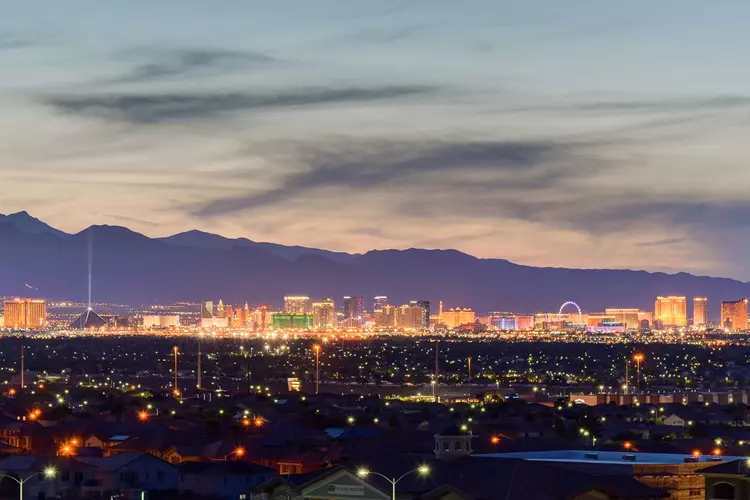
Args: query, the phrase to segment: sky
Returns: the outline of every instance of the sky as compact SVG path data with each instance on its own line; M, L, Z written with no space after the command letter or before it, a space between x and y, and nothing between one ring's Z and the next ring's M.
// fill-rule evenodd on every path
M122 225L151 236L163 236L195 228L228 236L354 252L391 248L453 248L478 256L538 266L682 271L750 280L746 249L750 243L750 43L750 1L632 0L623 3L594 0L440 0L316 1L94 0L0 0L0 214L24 210L60 229L75 233L92 224Z

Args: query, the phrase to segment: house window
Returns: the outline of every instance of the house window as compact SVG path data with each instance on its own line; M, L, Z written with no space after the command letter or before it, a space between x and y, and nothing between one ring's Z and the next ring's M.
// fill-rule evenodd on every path
M460 441L456 441L454 444L454 450L457 451L461 451L462 449L462 444Z
M68 482L70 479L70 472L68 471L64 471L61 475L61 481L64 482Z
M713 494L709 497L715 500L735 500L735 485L725 482L720 482L713 485Z
M247 495L244 493L240 493L239 498L239 500L245 500L247 499Z
M446 451L450 451L450 446L449 442L445 441L443 445L443 450Z

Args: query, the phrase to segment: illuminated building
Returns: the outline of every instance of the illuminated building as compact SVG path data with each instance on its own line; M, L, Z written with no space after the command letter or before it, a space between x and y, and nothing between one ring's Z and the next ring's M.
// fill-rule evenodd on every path
M213 317L211 318L201 318L201 328L211 329L218 328L228 328L230 325L230 318L218 317Z
M332 298L326 298L319 302L312 303L313 326L316 328L326 328L335 326L336 322L336 314L334 302Z
M395 307L390 305L386 305L381 309L375 311L375 322L376 326L390 328L395 326Z
M430 300L420 300L415 303L422 309L422 315L421 328L424 330L428 330L430 327Z
M586 325L589 327L597 327L603 324L608 323L615 323L616 321L614 315L605 313L589 313L586 318Z
M524 315L518 316L516 318L517 325L517 329L525 331L532 330L534 327L534 317L529 315Z
M469 308L463 309L459 308L451 309L442 313L443 323L449 329L454 329L465 324L471 324L475 322L475 312Z
M736 301L721 301L721 326L728 330L744 330L747 328L748 316L748 299L744 298Z
M286 329L309 329L313 327L313 316L310 314L301 314L275 313L272 318L273 324L273 328L281 330Z
M687 326L687 314L686 297L682 296L673 296L663 297L661 296L656 298L654 313L654 320L659 322L665 327L682 327Z
M639 311L638 316L640 328L644 328L644 321L650 327L654 322L654 316L653 312L645 311Z
M708 304L708 299L705 297L694 297L693 302L693 326L704 326L708 324L708 316L707 312Z
M213 302L211 301L206 301L202 303L201 308L201 318L212 318L214 315L214 309Z
M222 300L220 299L216 307L216 309L215 316L219 318L224 318L225 316L224 305Z
M496 317L491 319L491 325L500 330L518 330L518 318L514 316L510 316L508 317Z
M4 324L6 328L26 329L41 328L45 327L47 323L47 314L46 301L43 299L19 298L5 301L4 306Z
M373 302L373 311L382 310L387 304L388 306L388 297L386 296L375 296Z
M613 323L620 323L625 325L627 329L636 329L640 328L639 313L639 308L605 308L605 314L614 318Z
M143 317L143 328L162 328L177 327L180 323L178 315L148 315Z
M394 315L395 326L398 328L411 329L419 329L423 328L424 315L424 311L415 300L410 303L395 308Z
M364 297L360 296L345 296L343 299L343 310L344 316L343 321L353 326L358 323L361 324L364 319Z
M310 297L304 296L284 296L284 312L290 314L306 314L312 312L312 305Z
M270 305L266 304L262 304L262 305L258 307L250 314L249 321L255 329L265 330L269 323L270 313Z

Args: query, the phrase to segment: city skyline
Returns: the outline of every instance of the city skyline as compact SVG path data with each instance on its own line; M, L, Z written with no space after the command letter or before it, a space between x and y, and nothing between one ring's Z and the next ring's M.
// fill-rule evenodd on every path
M86 17L49 1L44 16L28 3L11 1L0 7L0 59L9 70L0 97L4 112L0 124L7 145L0 158L0 213L28 210L69 232L97 223L126 224L154 237L196 228L229 236L358 252L379 248L454 248L482 257L505 258L527 265L683 271L749 280L744 225L748 210L742 173L746 149L743 117L750 103L746 90L750 75L743 65L750 5L731 1L719 8L700 2L639 0L620 7L585 0L571 4L479 1L469 10L450 2L380 3L325 2L316 6L300 1L271 6L229 1L222 10L191 0L178 9L139 2L108 6L84 1ZM203 30L185 30L199 19ZM345 205L349 218L337 216Z

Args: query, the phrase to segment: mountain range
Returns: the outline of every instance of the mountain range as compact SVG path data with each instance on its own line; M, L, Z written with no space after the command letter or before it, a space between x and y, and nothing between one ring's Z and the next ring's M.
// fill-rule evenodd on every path
M445 302L445 307L471 307L479 311L556 311L564 301L576 301L584 311L600 311L607 307L636 307L652 311L656 295L706 296L709 300L709 316L719 318L719 301L750 296L750 284L731 279L697 276L685 273L671 274L624 270L546 268L521 265L501 259L482 259L454 250L375 250L359 255L298 246L286 246L241 238L233 239L195 230L154 239L120 226L95 225L75 234L67 234L24 212L0 216L0 296L31 295L52 299L87 300L90 265L93 300L137 304L224 299L228 303L281 303L284 295L308 295L314 298L332 297L339 302L344 295L363 295L368 303L374 295L387 295L395 305L417 299Z

